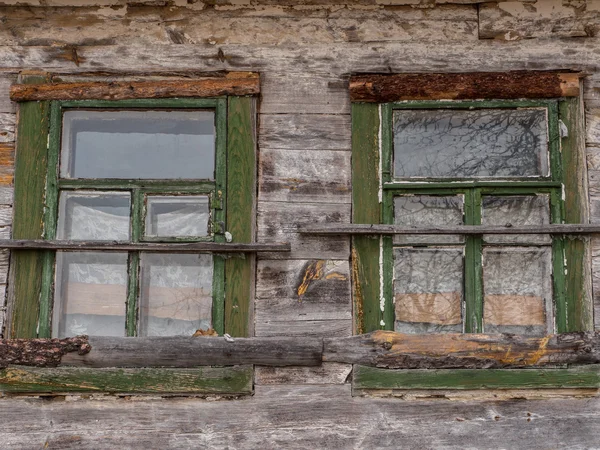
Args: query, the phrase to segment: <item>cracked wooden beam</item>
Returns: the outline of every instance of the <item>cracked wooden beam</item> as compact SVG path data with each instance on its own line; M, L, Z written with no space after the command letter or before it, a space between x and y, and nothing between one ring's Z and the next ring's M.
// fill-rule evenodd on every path
M122 82L96 82L29 84L14 84L10 90L10 99L15 102L53 100L115 100L165 98L202 98L229 95L243 96L248 95L256 95L260 93L260 80L258 74L248 73L231 73L221 78L207 78L192 80L187 79L183 80L140 81Z
M405 334L388 331L377 331L372 333L343 339L328 338L324 340L323 361L351 363L374 367L400 369L441 369L460 368L469 369L502 368L543 367L569 364L600 364L600 333L588 332L565 333L540 337L506 334Z
M43 367L56 367L60 365L64 356L72 352L81 355L87 354L91 349L87 336L79 336L62 339L24 339L0 340L0 369L5 368L9 365L19 365Z
M350 94L352 102L373 102L380 103L411 100L451 100L545 98L574 97L579 95L580 73L563 73L539 71L514 71L510 72L433 73L375 74L356 75L350 78Z

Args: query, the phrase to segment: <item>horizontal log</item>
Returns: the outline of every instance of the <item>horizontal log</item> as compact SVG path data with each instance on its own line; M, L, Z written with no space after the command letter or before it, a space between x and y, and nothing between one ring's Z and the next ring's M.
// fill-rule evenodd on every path
M195 337L147 337L129 338L107 337L90 337L89 341L93 351L83 355L72 353L63 356L61 364L66 365L101 368L106 367L169 367L186 368L199 366L253 364L269 366L317 366L321 364L322 354L322 340L317 338L293 338L287 337L265 338L255 338Z
M82 355L90 351L91 347L86 336L79 336L65 339L24 339L0 340L0 368L5 368L9 365L14 364L43 367L57 367L61 362L61 358L66 354L70 352L77 352Z
M443 100L543 98L571 97L579 95L579 74L550 72L514 71L515 72L445 73L416 74L418 73L357 75L350 78L350 99L355 102L374 102L378 103L411 100Z
M58 250L81 251L94 251L98 250L111 252L144 251L178 253L249 253L266 251L271 252L290 252L290 243L220 243L210 242L168 243L146 242L133 243L122 241L79 241L57 240L18 240L2 239L0 243L0 248L34 250Z
M565 333L540 337L506 334L487 335L483 334L403 334L389 331L377 331L372 333L344 339L324 338L323 360L330 362L342 362L374 367L396 369L452 369L456 368L469 369L539 367L569 364L600 364L600 333L586 332Z
M479 235L483 234L498 235L522 235L541 234L564 235L589 235L600 234L600 224L558 224L523 226L504 226L470 225L447 227L407 227L396 225L364 224L342 224L331 223L327 224L306 225L298 227L298 233L320 235L452 235L456 234L465 235Z
M321 366L324 361L393 369L500 369L552 367L556 366L600 364L600 332L576 332L536 337L508 334L405 334L388 331L377 331L369 334L347 337L322 337L284 336L238 338L201 336L197 337L90 337L82 336L64 339L0 340L0 368L10 365L62 367L67 366L98 368L131 368L156 367L189 368L202 366L251 364L276 367L297 366Z
M224 78L208 78L195 80L124 82L114 82L104 83L100 82L58 83L33 85L27 84L14 84L9 91L11 100L17 102L51 100L113 100L165 98L200 97L214 97L226 95L256 95L260 93L260 81L258 75L245 76L231 75Z

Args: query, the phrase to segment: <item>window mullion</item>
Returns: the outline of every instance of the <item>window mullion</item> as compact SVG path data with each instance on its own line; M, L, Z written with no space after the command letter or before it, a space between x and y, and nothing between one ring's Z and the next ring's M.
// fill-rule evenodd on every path
M465 304L464 331L467 333L482 333L483 299L482 260L482 236L467 236L465 247ZM472 189L465 192L465 225L481 225L481 189Z
M129 252L128 265L128 283L126 313L126 332L127 336L137 336L138 304L139 283L138 281L140 254L138 252ZM139 242L143 232L142 228L144 224L143 215L144 199L143 192L139 189L132 190L131 238L132 242Z

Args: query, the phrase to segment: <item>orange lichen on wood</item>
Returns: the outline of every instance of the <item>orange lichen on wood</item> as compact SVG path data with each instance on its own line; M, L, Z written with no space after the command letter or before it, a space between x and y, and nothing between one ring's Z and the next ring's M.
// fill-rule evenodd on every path
M313 280L322 279L323 271L325 264L325 260L318 260L309 264L306 268L304 274L303 279L297 290L298 297L301 299L308 289Z

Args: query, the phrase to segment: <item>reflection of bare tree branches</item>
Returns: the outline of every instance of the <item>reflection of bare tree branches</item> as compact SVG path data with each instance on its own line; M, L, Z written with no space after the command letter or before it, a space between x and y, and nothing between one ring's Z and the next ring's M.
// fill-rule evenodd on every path
M420 176L425 177L489 177L536 176L544 175L548 173L546 115L543 109L481 109L472 111L458 110L403 110L394 112L394 174L398 177Z

